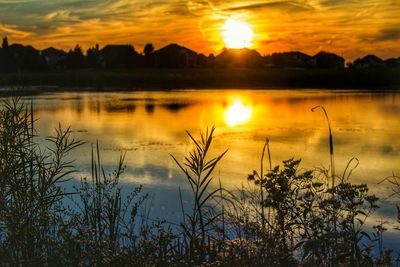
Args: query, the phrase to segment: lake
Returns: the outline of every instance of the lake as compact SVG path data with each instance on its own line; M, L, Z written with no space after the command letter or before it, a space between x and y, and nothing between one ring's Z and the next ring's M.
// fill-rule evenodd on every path
M322 109L310 110L320 104L326 109L332 127L336 173L341 174L352 157L358 158L359 164L350 177L351 182L368 184L371 192L382 198L380 210L371 219L371 225L382 219L389 222L386 228L392 229L396 214L395 202L399 200L389 196L392 192L389 183L378 183L393 173L400 174L400 92L390 92L310 90L186 90L182 91L140 92L75 92L45 93L23 99L33 103L39 137L44 143L44 137L52 134L60 122L64 127L71 126L74 138L86 141L85 145L77 149L72 156L76 161L76 166L80 171L76 178L89 177L91 158L91 144L99 142L103 164L110 173L116 165L121 151L127 151L125 163L127 167L122 182L127 185L143 185L143 191L152 195L151 216L155 218L161 217L171 221L178 221L181 217L178 187L182 188L185 205L190 205L189 186L170 154L181 160L193 148L185 129L198 138L200 130L216 126L215 134L211 150L211 157L230 149L215 171L213 186L218 186L219 180L225 188L234 189L247 184L247 175L254 170L259 170L261 153L266 137L269 138L273 165L281 164L282 160L292 158L302 158L302 168L330 167L329 134L327 121ZM351 167L356 165L354 160Z

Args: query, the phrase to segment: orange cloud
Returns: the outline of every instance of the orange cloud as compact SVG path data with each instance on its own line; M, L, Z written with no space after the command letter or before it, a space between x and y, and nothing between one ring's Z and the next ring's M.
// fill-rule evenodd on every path
M299 50L313 55L320 50L327 50L345 56L349 61L367 53L373 53L383 57L400 56L400 50L398 29L400 24L400 2L395 0L375 0L353 1L331 0L249 0L245 1L211 0L144 0L138 3L128 0L107 1L103 0L92 1L44 0L9 0L0 2L0 35L8 35L11 42L29 43L39 48L54 46L67 49L78 43L85 48L98 43L102 45L109 43L132 43L139 52L147 42L152 42L157 48L172 42L178 43L206 54L218 52L224 46L220 29L227 19L232 18L243 21L251 25L255 35L254 46L262 54L291 50Z

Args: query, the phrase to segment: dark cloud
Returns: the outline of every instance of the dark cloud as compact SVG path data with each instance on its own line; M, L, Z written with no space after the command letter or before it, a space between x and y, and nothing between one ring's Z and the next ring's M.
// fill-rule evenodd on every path
M145 1L138 3L128 0L95 0L75 1L62 0L58 1L50 0L13 0L0 2L0 24L11 25L16 25L19 30L24 30L31 31L36 29L36 31L54 29L60 26L69 26L86 20L95 19L102 21L114 20L131 22L136 20L145 19L155 15L159 16L164 15L190 15L184 2L178 0L168 1Z
M22 30L28 30L37 29L37 31L55 28L60 25L65 25L77 22L82 14L84 14L89 9L93 9L95 8L101 10L104 1L95 1L91 0L87 1L55 1L47 0L37 1L32 0L30 1L8 1L4 3L0 3L1 23L15 25Z
M345 6L353 4L356 4L360 2L361 1L355 0L320 0L320 4L323 6L330 6L332 7Z
M400 24L398 27L394 28L390 28L382 29L379 33L377 37L378 40L383 41L393 41L400 40Z

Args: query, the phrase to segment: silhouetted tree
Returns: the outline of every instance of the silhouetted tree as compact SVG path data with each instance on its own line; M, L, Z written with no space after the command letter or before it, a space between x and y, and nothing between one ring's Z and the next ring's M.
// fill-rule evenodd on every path
M87 51L87 56L86 58L87 66L91 68L95 68L99 67L99 46L97 43L96 46L93 48L89 48Z
M150 53L151 55L154 51L154 47L153 44L149 43L147 43L144 48L143 52L146 57L150 56Z
M2 41L2 48L0 51L0 71L4 72L8 72L15 71L16 67L15 65L15 61L13 59L9 46L7 37L4 37Z
M7 37L4 37L2 41L2 48L0 52L0 71L5 72L11 72L16 71L17 68L15 63L16 63L10 50L8 41Z
M67 68L74 69L76 69L84 67L84 59L85 59L83 54L82 49L79 45L76 45L74 49L69 51L67 54L66 59L66 64Z
M2 43L2 48L4 49L8 49L9 45L8 42L8 38L6 37L4 37Z
M100 54L101 66L108 68L128 68L135 67L140 65L140 55L137 53L132 45L108 45L102 49L101 48Z
M144 48L143 51L144 57L142 57L142 66L147 67L154 67L154 64L155 66L153 51L154 53L154 48L153 44L149 43L147 43Z

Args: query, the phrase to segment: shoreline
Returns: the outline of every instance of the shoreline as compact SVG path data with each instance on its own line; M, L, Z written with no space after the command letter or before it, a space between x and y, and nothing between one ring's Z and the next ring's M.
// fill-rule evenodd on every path
M259 69L131 69L111 70L95 69L73 70L62 70L41 72L17 73L0 73L0 95L9 90L3 90L8 87L25 88L21 91L29 92L80 91L157 91L184 90L219 89L249 89L253 90L268 89L274 90L285 89L316 89L339 90L370 90L387 91L400 89L400 69L374 69L362 70L342 69L338 70L324 69L277 69L261 68Z
M100 90L97 88L82 88L60 87L53 87L50 89L48 87L44 89L40 86L34 86L34 88L24 87L26 88L16 90L12 89L8 90L3 87L0 87L0 98L14 97L30 97L39 96L45 94L51 94L74 93L80 94L89 93L98 93L102 94L113 93L129 93L152 92L164 92L168 93L198 91L198 92L205 91L222 91L220 92L229 91L271 91L276 91L277 93L287 91L292 91L294 90L299 92L304 91L311 93L314 91L317 92L325 91L337 94L356 93L383 94L396 94L400 93L400 89L357 89L348 88L344 89L320 88L206 88L198 89L194 88L176 89L149 89L113 88L109 88Z

